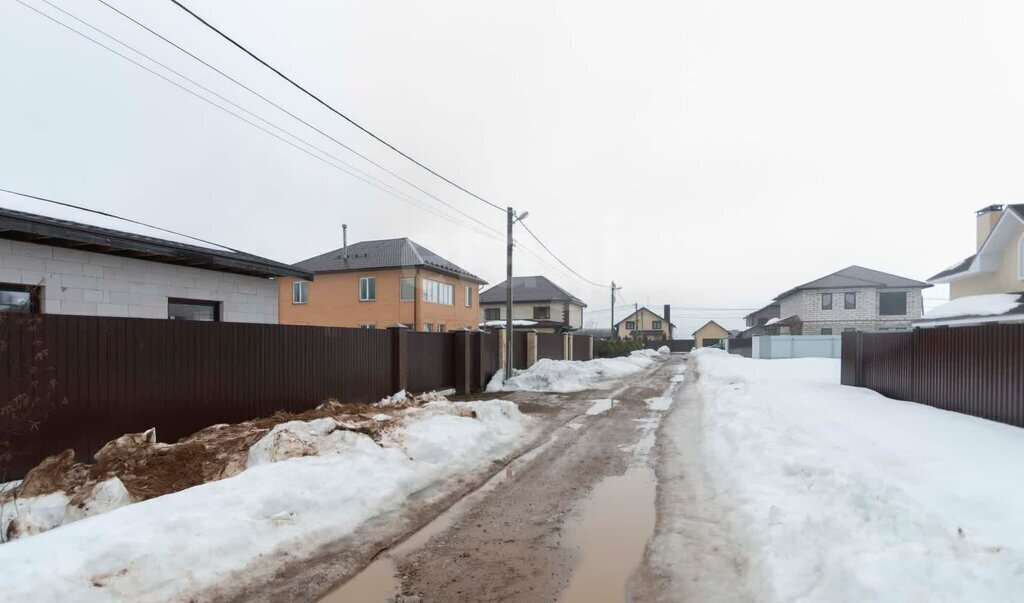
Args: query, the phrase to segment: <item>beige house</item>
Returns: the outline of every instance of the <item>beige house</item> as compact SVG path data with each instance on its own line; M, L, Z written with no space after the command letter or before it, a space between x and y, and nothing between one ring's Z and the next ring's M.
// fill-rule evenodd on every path
M976 212L976 253L930 278L929 282L935 284L949 284L951 302L928 312L915 326L951 326L994 322L999 323L1024 321L1024 204L988 206Z
M637 338L647 340L667 340L671 338L671 324L658 314L644 307L643 307L616 323L615 328L616 335L621 339L630 338Z
M563 332L579 330L582 326L585 303L574 295L543 276L513 277L512 292L513 296L512 315L513 320L529 322L528 327L539 332ZM507 280L480 293L479 299L481 327L500 327L502 322L507 320L506 304Z
M701 327L693 333L694 341L694 347L698 348L712 346L721 343L730 336L730 332L719 324L712 320Z

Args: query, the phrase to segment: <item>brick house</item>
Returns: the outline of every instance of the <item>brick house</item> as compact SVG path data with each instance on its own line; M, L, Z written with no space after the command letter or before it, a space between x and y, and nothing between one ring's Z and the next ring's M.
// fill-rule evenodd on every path
M513 277L512 282L513 305L512 316L514 320L526 320L533 323L532 328L540 332L556 332L573 331L582 328L585 303L577 297L543 276ZM507 280L480 293L481 323L491 323L507 320L506 307Z
M285 276L312 277L308 273L282 263L227 248L199 245L0 207L0 311L8 312L261 323L278 323L277 285L273 279ZM111 225L115 220L83 213L83 218ZM137 227L155 235L159 230Z
M397 323L419 331L440 332L477 327L479 311L478 287L486 282L444 258L407 238L365 241L345 246L294 264L294 269L314 274L316 278L280 278L278 291L281 324L371 328L385 328Z
M775 300L779 305L779 319L768 320L766 327L771 334L835 335L852 330L871 332L910 330L913 321L922 317L923 308L922 289L932 286L927 283L857 266L852 266L793 288L777 296Z

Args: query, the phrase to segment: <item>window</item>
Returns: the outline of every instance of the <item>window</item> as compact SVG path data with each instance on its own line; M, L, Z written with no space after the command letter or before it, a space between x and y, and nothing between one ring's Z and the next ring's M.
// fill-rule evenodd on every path
M485 320L489 321L501 319L501 312L500 308L486 308L484 312L485 312Z
M11 284L0 284L0 312L34 314L38 314L40 310L40 287Z
M857 296L856 292L848 292L844 294L844 309L856 309L856 300Z
M627 331L631 331L636 330L636 322L634 321L627 321L626 324L626 329Z
M367 323L363 324L359 324L359 328L364 329L374 329L376 328L375 324Z
M438 325L437 330L438 333L442 333L446 332L446 326L442 324L443 325Z
M428 332L428 333L432 331L432 324L430 323L424 323L423 328L423 332Z
M533 319L540 320L546 320L550 319L550 306L534 306L533 309Z
M821 293L821 310L832 310L832 293Z
M292 304L306 304L308 301L308 282L304 281L296 281L292 283Z
M820 330L820 334L823 335L832 335L833 333L832 329L830 328L821 328Z
M465 289L465 307L471 307L472 303L472 286L465 286L464 291Z
M172 298L168 300L168 318L172 320L217 321L221 321L220 310L220 302L200 300L178 299Z
M400 301L415 301L415 277L404 277L400 279Z
M657 320L653 320L651 326L652 330L661 330L662 326L662 321Z
M887 316L902 316L907 314L907 292L880 292L879 297L879 314Z
M757 326L764 326L767 324L768 320L767 318L758 318L757 321Z
M454 288L452 285L430 280L423 280L423 301L430 303L435 303L445 305L453 305L453 292Z
M359 301L375 301L375 277L361 277L359 283Z
M844 332L855 332L858 330L855 328L844 328Z

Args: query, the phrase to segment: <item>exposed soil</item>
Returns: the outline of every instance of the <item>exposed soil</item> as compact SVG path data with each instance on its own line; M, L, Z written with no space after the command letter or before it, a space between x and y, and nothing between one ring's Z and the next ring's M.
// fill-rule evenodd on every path
M390 553L400 593L394 601L556 601L565 593L586 554L580 532L590 525L588 499L593 488L608 478L625 475L644 434L640 424L651 419L645 400L663 394L680 359L674 358L641 375L624 379L625 386L611 392L597 391L557 397L561 406L554 425L557 430L539 453L503 479L499 485L471 498L458 515L411 551L405 545ZM619 402L601 415L584 416L586 409L598 398L613 398ZM623 572L607 600L621 601L629 571ZM638 496L637 504L649 507L646 517L653 527L653 496ZM643 550L642 541L635 551L635 559L620 559L628 568L640 563ZM379 581L395 580L376 569ZM339 597L324 600L356 600ZM344 585L337 593L345 594Z

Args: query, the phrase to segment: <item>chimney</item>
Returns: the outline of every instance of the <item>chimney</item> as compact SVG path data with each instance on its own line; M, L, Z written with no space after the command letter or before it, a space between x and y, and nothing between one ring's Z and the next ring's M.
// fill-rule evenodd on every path
M977 250L980 250L989 235L1002 215L1004 206L1000 205L992 205L981 209L976 212L977 236Z
M672 339L671 313L671 307L669 304L665 304L664 307L663 317L666 324L665 326L668 328L668 339Z
M347 242L347 224L343 224L343 259L347 262L348 257Z

